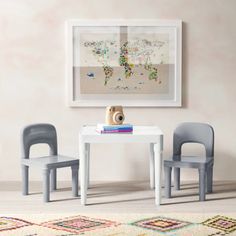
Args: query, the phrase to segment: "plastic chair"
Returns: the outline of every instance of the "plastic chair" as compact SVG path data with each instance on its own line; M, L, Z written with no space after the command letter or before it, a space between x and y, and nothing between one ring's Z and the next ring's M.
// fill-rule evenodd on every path
M28 180L29 172L29 167L34 167L42 169L43 179L43 196L44 202L50 202L50 185L52 190L56 190L56 168L71 167L72 173L72 188L73 196L76 197L78 196L78 179L79 159L77 159L61 155L58 155L57 140L57 135L56 130L54 126L50 124L34 124L24 127L22 133L21 138L22 160L21 158L22 174L22 189L23 195L28 195L29 183L28 185L29 179ZM30 158L30 150L31 146L40 143L44 143L49 145L50 151L50 155L41 157Z
M166 198L171 198L171 172L174 167L174 186L176 190L180 190L180 168L197 168L199 172L199 201L205 201L205 191L210 194L212 191L213 174L214 154L214 130L210 125L202 123L189 123L181 123L174 131L173 144L173 155L172 160L164 160L165 178L165 194ZM199 143L204 145L206 152L206 156L202 157L192 156L182 156L181 151L182 145L186 143Z

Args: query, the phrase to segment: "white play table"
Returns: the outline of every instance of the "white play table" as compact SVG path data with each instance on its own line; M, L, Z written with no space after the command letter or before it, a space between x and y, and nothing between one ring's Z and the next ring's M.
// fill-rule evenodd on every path
M90 148L90 144L97 143L148 143L150 146L150 186L152 189L155 188L155 201L156 205L161 205L161 194L162 172L162 162L163 140L163 134L159 127L155 126L134 126L133 134L101 134L96 131L96 126L84 126L81 130L79 134L79 144L80 172L80 181L81 203L82 205L86 205L87 195L87 191L89 179L89 170Z

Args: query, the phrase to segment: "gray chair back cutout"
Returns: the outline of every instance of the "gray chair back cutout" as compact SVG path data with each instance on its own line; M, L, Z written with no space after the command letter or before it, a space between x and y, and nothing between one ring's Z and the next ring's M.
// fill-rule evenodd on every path
M30 151L30 147L35 144L39 144L41 143L48 144L50 149L50 155L57 155L58 152L57 147L57 135L56 130L54 126L50 124L33 124L35 125L30 125L24 128L24 129L21 136L22 138L21 143L22 141L22 158L28 159L29 157Z
M173 139L173 154L177 159L181 154L182 145L186 143L196 143L203 144L205 148L207 157L214 157L214 131L212 127L210 125L202 123L187 122L183 123L182 123L175 129Z

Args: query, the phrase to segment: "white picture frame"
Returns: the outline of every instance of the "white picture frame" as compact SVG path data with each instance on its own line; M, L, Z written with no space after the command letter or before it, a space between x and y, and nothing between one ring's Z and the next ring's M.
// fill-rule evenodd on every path
M68 106L73 107L102 107L110 105L121 105L125 107L182 107L182 20L102 20L87 20L75 19L66 21L66 76L67 94L66 98ZM97 28L100 29L102 27L108 30L117 28L126 27L131 30L136 29L140 30L153 29L159 32L170 32L164 35L170 34L170 36L166 37L168 39L169 55L171 50L171 65L174 69L168 73L168 84L165 89L168 92L160 94L154 94L144 93L134 94L133 92L122 94L122 92L105 94L82 94L82 86L76 86L81 83L83 77L75 73L76 68L75 62L83 50L75 49L78 39L81 40L83 32L88 32L89 30L93 33ZM125 88L117 86L113 89L125 89ZM150 34L144 34L149 37ZM102 79L98 77L100 81Z

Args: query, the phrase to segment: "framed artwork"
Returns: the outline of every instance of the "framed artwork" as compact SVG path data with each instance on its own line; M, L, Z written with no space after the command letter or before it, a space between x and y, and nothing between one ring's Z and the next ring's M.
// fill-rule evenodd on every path
M67 81L68 91L67 96L69 106L87 107L96 106L121 105L128 107L156 107L181 106L181 77L182 57L181 53L182 49L182 22L179 20L69 20L66 25L66 41Z

